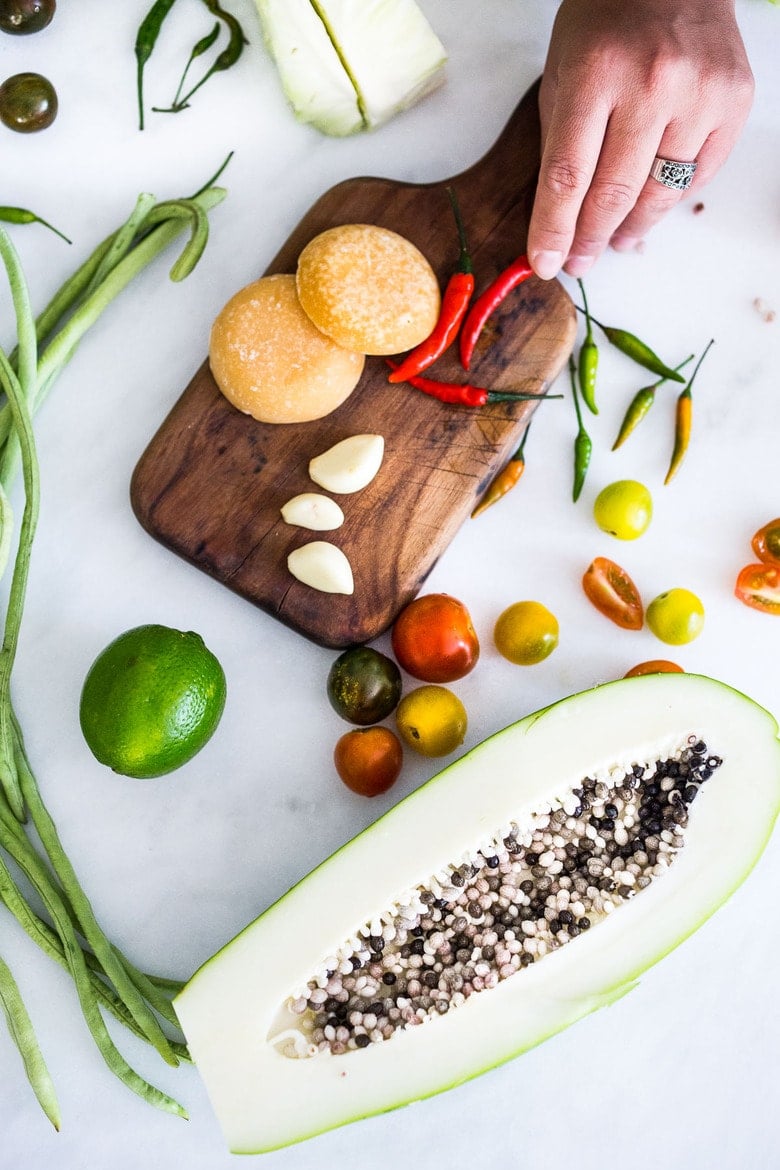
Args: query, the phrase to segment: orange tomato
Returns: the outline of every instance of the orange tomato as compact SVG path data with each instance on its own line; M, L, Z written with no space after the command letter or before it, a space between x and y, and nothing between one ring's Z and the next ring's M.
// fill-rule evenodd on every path
M393 651L400 665L411 675L425 682L446 683L462 678L475 667L480 653L479 642L468 610L463 603L446 594L430 594L416 598L401 611L394 624L391 637Z
M638 664L629 670L623 677L628 678L659 673L684 673L683 668L675 663L668 660L650 660Z
M350 790L360 795L371 797L386 792L396 781L401 771L403 760L403 749L397 736L388 728L379 725L347 732L337 742L334 751L334 762L339 777Z

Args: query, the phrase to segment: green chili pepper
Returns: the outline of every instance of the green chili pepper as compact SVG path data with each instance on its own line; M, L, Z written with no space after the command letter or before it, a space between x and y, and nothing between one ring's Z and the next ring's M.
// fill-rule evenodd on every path
M191 52L182 74L171 106L176 108L188 73L192 65L197 58L205 54L213 45L219 36L221 22L217 21L210 32L196 43Z
M680 383L686 380L672 368L665 364L655 352L635 335L623 329L605 325L592 316L590 320L600 328L613 346L640 365L663 378ZM585 314L585 309L576 305L578 311Z
M698 361L689 381L678 397L676 409L675 434L672 454L668 470L663 484L667 485L676 474L683 461L689 447L692 423L692 398L691 389L695 378L702 363L715 340L711 339Z
M569 359L569 367L573 399L578 423L578 431L574 445L574 471L572 497L574 503L578 500L584 484L592 453L592 441L583 424L577 389L577 381L575 364L572 355Z
M637 391L626 412L617 437L611 450L616 450L628 437L649 411L654 402L657 388L668 380L663 377L653 384ZM689 355L675 370L679 370L691 360L694 355Z
M23 208L0 205L0 221L15 224L23 224L38 223L52 231L70 245L71 240L50 223L31 211Z
M590 411L594 414L599 414L595 399L596 378L599 356L598 348L593 338L592 323L585 291L582 280L578 278L578 282L585 306L586 334L579 352L579 360L578 367L580 392L583 400Z
M248 43L241 25L235 16L223 9L218 0L202 0L206 7L226 25L229 36L228 44L216 57L203 77L172 108L173 113L186 107L194 93L215 73L227 70L237 62L243 51L244 45Z
M135 47L135 54L137 62L137 93L139 116L139 129L144 130L143 87L143 74L145 65L151 56L163 25L176 0L156 0L139 27L136 38Z

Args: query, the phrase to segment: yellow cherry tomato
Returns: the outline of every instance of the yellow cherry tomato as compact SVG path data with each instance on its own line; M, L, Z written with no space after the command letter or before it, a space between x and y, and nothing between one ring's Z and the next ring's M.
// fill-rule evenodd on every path
M456 749L464 740L467 728L467 713L461 700L448 688L437 685L425 685L408 692L401 700L396 710L396 722L400 736L407 745L424 756L435 757L447 755Z
M679 645L685 644L696 638L703 629L705 612L701 600L692 592L683 588L673 588L659 595L648 606L646 614L646 623L654 635L666 644Z
M537 601L528 600L514 603L499 616L494 629L494 641L499 653L513 663L520 665L530 665L538 663L547 658L558 645L559 627L557 619L546 607Z

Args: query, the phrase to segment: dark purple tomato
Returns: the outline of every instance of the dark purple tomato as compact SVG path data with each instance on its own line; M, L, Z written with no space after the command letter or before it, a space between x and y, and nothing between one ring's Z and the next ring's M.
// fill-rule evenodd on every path
M38 73L25 72L10 77L0 85L0 120L9 129L22 133L32 133L49 127L57 116L58 102L56 91L50 81Z
M56 0L0 0L0 30L13 35L26 35L41 31L51 22L56 10Z

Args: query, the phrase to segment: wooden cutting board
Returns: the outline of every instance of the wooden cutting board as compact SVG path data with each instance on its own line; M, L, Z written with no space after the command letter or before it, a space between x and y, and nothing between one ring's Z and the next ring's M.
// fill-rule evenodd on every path
M369 357L359 386L337 411L313 423L285 425L261 424L238 412L220 395L205 361L142 455L131 480L131 505L144 528L167 547L302 634L323 645L338 648L371 640L389 626L397 612L414 596L496 472L516 448L536 403L493 404L477 409L444 405L404 385L389 385L384 360ZM321 230L341 223L372 222L402 233L424 251L444 286L458 259L457 237L445 187L450 184L457 192L473 257L478 292L524 249L538 166L539 131L536 85L522 100L494 147L468 171L437 183L417 185L371 177L350 179L328 190L306 214L266 271L294 273L300 249ZM509 297L480 340L468 379L481 386L544 393L569 357L577 328L572 303L559 283L530 279ZM334 533L312 533L283 523L279 508L296 493L316 489L306 474L309 460L343 438L358 433L383 434L387 451L379 474L365 491L338 498L347 519ZM286 568L287 553L310 539L331 539L348 555L355 576L354 596L328 595L295 581ZM453 349L428 372L438 379L467 380ZM561 403L551 402L541 409L561 409Z

